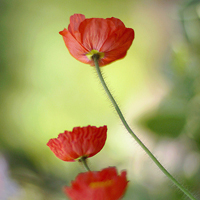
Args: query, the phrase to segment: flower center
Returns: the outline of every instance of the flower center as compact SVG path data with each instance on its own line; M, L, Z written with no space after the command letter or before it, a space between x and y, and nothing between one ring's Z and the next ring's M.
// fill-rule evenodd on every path
M109 181L99 182L91 182L89 185L90 187L95 189L96 188L107 187L112 185L113 184L113 180L107 180Z
M98 60L99 60L104 57L104 53L102 52L97 52L99 51L92 49L94 50L92 50L86 54L86 55L89 60L93 60L93 58L92 58L94 55L98 55Z

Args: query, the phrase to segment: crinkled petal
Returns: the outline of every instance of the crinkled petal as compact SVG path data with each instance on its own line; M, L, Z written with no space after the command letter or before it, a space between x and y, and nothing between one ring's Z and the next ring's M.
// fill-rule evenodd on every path
M79 158L82 157L89 157L93 156L99 152L103 147L105 143L107 136L107 126L98 127L94 126L89 126L85 127L76 127L71 131L73 132L67 131L63 133L59 134L57 138L52 139L51 138L47 144L56 156L60 159L66 161L74 161Z
M74 145L74 151L78 153L82 153L82 155L86 155L89 157L90 157L98 153L103 147L105 143L106 139L106 133L107 129L106 126L100 127L99 128L92 126L89 126L85 127L81 127L83 128L78 127L74 128L72 132L75 134L73 135L81 135L81 138L78 139L76 145ZM78 148L77 150L76 147L78 147ZM80 148L81 146L81 149L79 149ZM81 152L78 152L79 151Z
M64 161L73 161L78 158L79 158L79 155L75 152L74 152L72 147L71 140L70 138L65 135L67 135L66 131L64 134L59 134L58 138L50 139L48 143L47 144L57 157Z

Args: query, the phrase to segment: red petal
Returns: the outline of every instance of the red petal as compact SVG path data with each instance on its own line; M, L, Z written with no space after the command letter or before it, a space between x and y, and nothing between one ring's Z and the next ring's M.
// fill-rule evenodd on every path
M116 18L112 17L113 18L109 18L105 19L108 20L112 21L115 26L116 31L118 29L126 28L125 27L124 23L120 20Z
M81 22L85 20L85 16L81 14L75 14L71 16L70 19L70 23L68 27L68 31L75 37L73 38L76 38L80 44L81 42L81 36L79 32L79 27Z
M134 38L134 33L133 29L129 28L124 28L126 29L120 29L115 32L111 35L109 37L105 42L101 49L99 50L102 52L109 52L116 49L121 48L127 50L128 50L129 46L127 46L127 43L132 44L132 42ZM128 48L125 48L126 47Z
M67 133L69 132L66 132L62 134L59 134L58 138L50 139L48 143L47 144L56 156L60 159L64 161L73 161L78 158L81 157L75 152L74 152L70 141L71 141L69 137L67 137Z
M89 51L82 46L71 34L67 29L63 29L65 30L59 32L63 37L65 44L69 51L71 55L77 59L78 60L84 63L89 64L91 62L87 57L86 55Z
M104 58L103 57L100 61L100 65L105 65L110 63L118 59L120 59L124 57L126 55L127 51L131 45L134 38L134 33L133 29L129 28L127 28L123 31L124 30L119 30L111 35L106 41L100 50L100 51L105 53Z
M82 43L84 47L90 51L94 49L99 51L102 46L108 37L111 32L115 29L115 26L111 20L108 20L100 18L92 18L90 19L85 19L80 25L79 30L81 34L82 39Z
M86 156L90 157L96 154L102 149L104 145L106 140L106 136L107 128L106 126L100 127L98 128L94 126L88 126L86 127L81 127L83 128L78 127L74 128L72 132L75 134L73 135L80 135L81 133L81 139L79 139L77 145L74 145L74 151L77 152L79 151L75 148L77 147L81 147L82 155L86 155Z

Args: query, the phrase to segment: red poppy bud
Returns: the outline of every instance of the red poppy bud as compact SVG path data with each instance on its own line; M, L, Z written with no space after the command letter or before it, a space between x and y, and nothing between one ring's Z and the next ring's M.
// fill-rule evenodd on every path
M105 143L107 136L107 126L103 126L98 128L95 126L89 126L85 127L76 127L70 132L71 131L66 131L63 133L59 134L57 138L52 139L51 138L47 144L56 156L60 159L64 161L74 161L83 157L85 158L93 156L99 152L103 147Z
M94 66L94 63L92 57L95 53L99 55L99 66L103 66L108 64L114 61L122 58L126 55L127 51L131 45L134 38L134 30L130 28L126 28L122 21L114 17L105 19L101 18L85 18L85 16L81 14L75 14L70 17L70 23L67 30L66 28L62 31L59 32L63 37L65 43L71 55L78 60L84 63Z

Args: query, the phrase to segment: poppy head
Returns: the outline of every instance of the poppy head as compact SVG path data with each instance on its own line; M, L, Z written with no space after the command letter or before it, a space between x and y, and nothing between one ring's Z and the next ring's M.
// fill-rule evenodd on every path
M60 159L64 161L74 161L83 157L85 158L93 156L99 152L103 147L105 143L107 136L107 126L98 127L94 126L88 126L86 127L76 127L70 132L71 131L66 131L63 133L59 134L57 138L52 139L51 138L47 144L53 153Z
M85 16L81 14L75 14L70 17L70 23L67 30L66 28L62 31L59 32L63 37L65 43L71 55L78 60L84 63L94 66L93 55L98 55L99 66L103 66L108 64L114 61L122 58L126 55L127 51L131 45L134 38L134 30L130 28L126 28L122 21L114 17L105 19L101 18L85 18Z

